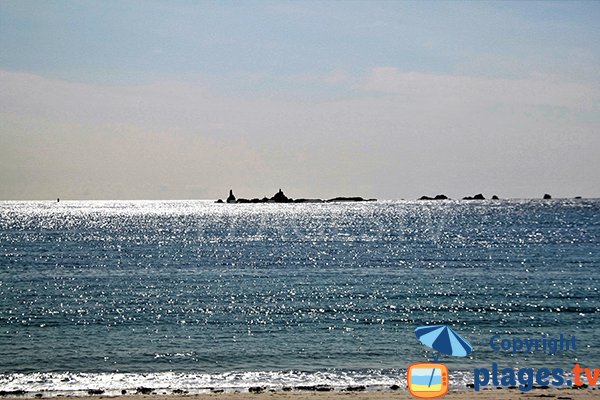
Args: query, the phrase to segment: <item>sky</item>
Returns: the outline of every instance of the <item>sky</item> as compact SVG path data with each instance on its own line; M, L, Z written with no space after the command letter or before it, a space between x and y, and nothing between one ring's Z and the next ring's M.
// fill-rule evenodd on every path
M383 199L410 199L442 193L454 198L480 193L508 198L540 198L545 192L557 197L600 197L600 2L291 1L12 1L0 0L0 200L74 199L213 199L226 197L231 187L238 197L270 197L281 187L289 197L359 196Z

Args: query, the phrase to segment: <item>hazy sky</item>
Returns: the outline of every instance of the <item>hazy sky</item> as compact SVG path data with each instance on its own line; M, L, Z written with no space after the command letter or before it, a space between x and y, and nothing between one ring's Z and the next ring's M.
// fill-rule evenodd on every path
M246 197L270 196L281 187L291 197L326 197L345 194L392 199L444 193L455 198L478 193L503 197L540 197L547 192L557 197L600 196L600 2L345 2L57 1L0 1L0 199L210 199L226 196L229 188Z

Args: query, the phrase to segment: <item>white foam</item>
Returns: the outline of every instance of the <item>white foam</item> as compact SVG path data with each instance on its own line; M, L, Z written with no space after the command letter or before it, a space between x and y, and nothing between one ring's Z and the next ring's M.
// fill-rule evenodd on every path
M191 393L204 391L217 390L233 391L238 390L244 391L251 387L260 386L269 389L280 390L285 387L312 386L328 386L338 390L351 386L365 386L369 388L388 388L393 385L397 385L404 390L406 386L405 370L317 371L313 372L291 371L246 371L219 373L215 374L171 372L144 373L56 373L2 374L0 378L0 391L8 392L23 391L27 393L46 392L50 395L74 393L85 394L90 389L103 390L108 394L120 394L121 390L134 391L140 387L153 389L157 392L179 390L186 390ZM472 382L467 373L455 372L451 374L451 386L465 388L466 383Z

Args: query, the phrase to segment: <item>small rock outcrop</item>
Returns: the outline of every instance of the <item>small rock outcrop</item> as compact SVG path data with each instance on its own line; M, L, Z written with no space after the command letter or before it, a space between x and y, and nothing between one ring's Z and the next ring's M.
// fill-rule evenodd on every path
M294 389L302 391L326 392L333 391L333 387L326 385L316 385L306 386L302 385L304 386L298 386L294 387Z
M463 197L463 200L485 200L485 196L484 198L483 194L480 193L473 196L469 196Z
M551 195L546 193L545 195L544 193L543 199L546 200L552 199L552 196Z
M349 392L353 392L364 391L366 390L366 386L362 385L358 385L360 386L348 386L345 390Z
M280 188L279 191L270 199L277 203L285 203L293 201L293 200L288 198L282 191Z
M236 198L231 189L230 190L229 195L226 201L228 203L234 203L236 202Z
M496 195L494 195L490 198L493 200L499 200L499 197Z
M428 196L423 196L418 200L446 200L450 199L445 195L443 194L439 194L434 197L433 198Z
M334 197L336 198L332 198L325 201L328 202L350 202L361 201L365 201L365 199L361 197Z

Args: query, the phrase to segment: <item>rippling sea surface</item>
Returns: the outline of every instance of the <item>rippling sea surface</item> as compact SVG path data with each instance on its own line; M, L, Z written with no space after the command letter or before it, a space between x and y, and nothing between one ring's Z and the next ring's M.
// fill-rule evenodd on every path
M405 369L409 363L432 360L434 355L413 336L415 327L427 324L449 324L472 343L475 351L466 358L440 357L450 370L452 385L463 386L472 380L472 370L496 362L503 367L571 367L574 362L594 366L600 359L600 200L509 200L501 201L380 202L332 204L216 204L205 201L110 201L0 202L0 391L24 390L60 393L97 388L112 391L141 387L198 390L205 388L235 389L261 385L272 387L325 384L335 387L405 385ZM488 343L495 333L510 339L577 336L577 350L550 355L543 353L509 355L492 351Z

